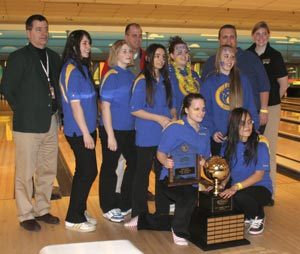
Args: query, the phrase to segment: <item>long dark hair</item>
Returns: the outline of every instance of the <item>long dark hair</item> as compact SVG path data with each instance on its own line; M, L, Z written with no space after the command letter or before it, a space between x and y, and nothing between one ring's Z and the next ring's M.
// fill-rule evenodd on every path
M164 46L160 44L150 44L146 50L145 67L143 71L144 77L145 75L146 85L146 99L147 103L151 106L153 105L154 101L153 94L154 96L154 88L153 83L155 82L156 84L156 79L154 75L154 59L156 51L160 48L163 49L167 57L167 53L166 50ZM167 58L166 56L166 61L160 72L164 80L164 83L166 91L166 100L169 107L170 108L171 108L172 102L172 93L171 84L169 78L168 67Z
M63 66L70 58L72 59L76 62L78 70L80 71L85 78L87 78L83 70L83 65L87 66L87 67L89 71L89 77L92 81L91 73L90 71L91 69L91 51L89 54L88 58L82 58L80 48L80 43L84 36L86 36L91 44L92 44L92 40L88 32L84 30L75 30L70 33L67 39L65 47L62 56Z
M198 99L202 99L205 103L205 100L203 96L201 94L197 93L191 93L187 95L186 95L183 100L181 111L181 112L180 116L182 117L186 115L187 115L185 111L185 109L190 107L192 103L193 100Z
M230 71L229 76L229 80L230 100L230 110L232 110L237 107L242 107L243 105L243 94L241 81L240 77L240 73L235 62L235 63ZM235 52L233 48L229 45L223 45L219 47L219 48L216 55L216 59L215 64L216 72L218 75L221 71L220 72L221 58L222 52L226 49L232 50L231 51L235 54Z
M242 119L249 115L252 119L251 115L247 109L241 108L235 108L230 114L228 130L227 137L228 137L227 144L225 150L224 156L227 161L233 164L237 162L237 145L240 140L239 131L240 126ZM257 163L257 149L259 138L257 133L253 126L252 132L245 144L244 159L246 165L248 165L252 162Z

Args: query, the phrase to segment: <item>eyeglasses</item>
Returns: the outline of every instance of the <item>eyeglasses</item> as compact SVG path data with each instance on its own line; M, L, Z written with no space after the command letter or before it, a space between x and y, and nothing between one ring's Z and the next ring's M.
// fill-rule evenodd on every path
M250 126L248 125L253 125L254 123L254 121L249 119L249 120L246 121L242 120L240 121L239 126L241 127L245 127L246 125Z

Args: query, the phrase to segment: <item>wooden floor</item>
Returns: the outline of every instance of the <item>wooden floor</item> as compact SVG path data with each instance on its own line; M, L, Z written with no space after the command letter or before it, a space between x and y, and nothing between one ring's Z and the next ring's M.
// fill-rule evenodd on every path
M11 254L37 254L42 247L52 244L57 244L81 242L111 240L128 239L145 254L157 254L202 253L204 252L191 243L188 247L179 247L173 244L170 232L138 231L126 229L122 224L112 223L103 218L102 213L99 207L98 194L98 178L94 184L88 202L88 209L92 215L98 219L98 223L96 232L88 233L81 233L65 230L64 225L64 220L69 200L68 196L52 202L52 213L60 217L62 224L54 226L43 224L41 232L37 233L31 233L26 231L20 227L17 218L15 202L13 198L14 188L13 180L14 176L14 143L5 139L4 125L0 127L0 226L0 253ZM300 182L285 176L278 174L277 181L278 188L275 207L266 207L266 224L265 231L262 235L256 236L247 236L247 239L251 241L251 245L207 252L210 253L241 254L253 254L257 253L262 254L280 253L285 254L300 254ZM62 134L60 134L59 141L60 146L71 169L74 170L74 158L72 153ZM294 155L299 154L299 150L296 151L294 146L286 144L282 152L289 153L293 150ZM99 142L98 141L97 152L98 166L101 162ZM149 202L150 210L154 210L153 203ZM151 188L153 188L153 176L151 178Z
M186 253L193 254L202 252L199 248L192 244L187 247L180 247L173 245L170 232L138 231L126 229L122 224L112 223L103 218L99 208L97 195L90 195L88 202L88 208L92 215L98 219L98 223L96 232L88 233L81 233L65 230L63 222L66 212L69 198L64 198L60 200L52 201L52 213L59 216L62 221L60 225L55 226L42 224L42 231L38 233L32 233L26 231L20 227L16 217L16 211L14 199L0 200L0 247L1 253L10 254L37 254L42 247L52 244L57 244L81 242L109 240L128 239L138 248L144 253L174 253L172 254ZM280 253L284 254L291 253L300 254L300 222L299 218L300 204L299 200L300 192L300 183L284 176L278 174L278 193L275 206L266 208L266 225L264 233L259 236L247 236L247 239L251 241L251 245L208 252L210 253L222 253L226 254L249 253L253 254L258 253L264 254L275 253Z

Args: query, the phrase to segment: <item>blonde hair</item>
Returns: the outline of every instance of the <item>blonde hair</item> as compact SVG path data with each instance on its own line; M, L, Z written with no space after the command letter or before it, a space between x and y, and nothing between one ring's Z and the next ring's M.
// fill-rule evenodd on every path
M117 65L117 56L122 46L126 44L127 46L131 48L125 40L117 40L111 47L109 53L108 61L108 65L109 67L113 67Z
M232 110L235 108L244 106L243 105L243 94L242 87L239 70L236 65L236 60L234 64L230 71L229 76L230 104L230 110ZM235 55L235 51L233 47L229 45L221 45L217 51L215 65L217 75L221 73L220 69L221 61L221 56L224 49L228 49L232 51Z
M262 28L266 29L267 33L270 34L270 30L268 25L265 21L261 21L257 23L256 23L253 28L252 31L252 33L250 34L254 35L254 34L258 29Z

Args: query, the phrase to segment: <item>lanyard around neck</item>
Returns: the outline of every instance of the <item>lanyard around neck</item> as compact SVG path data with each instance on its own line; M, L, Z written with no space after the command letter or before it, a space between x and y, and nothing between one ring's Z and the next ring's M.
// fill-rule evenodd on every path
M40 59L40 62L42 66L43 70L47 77L48 82L50 83L49 68L49 60L47 52L46 53L46 68L44 65L42 61Z

